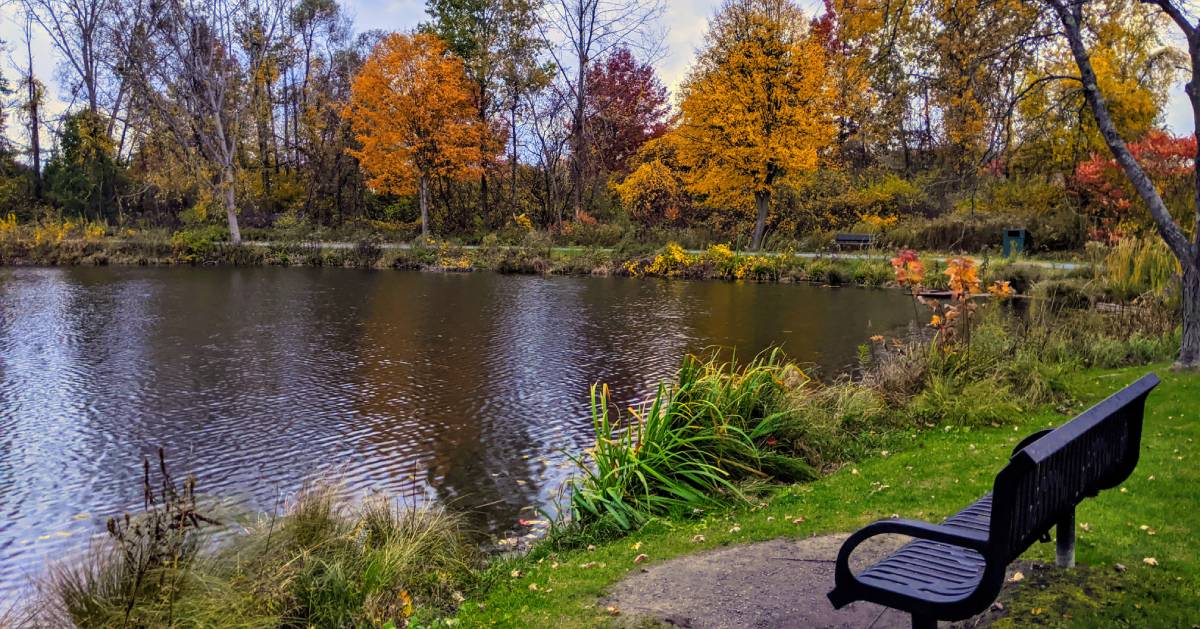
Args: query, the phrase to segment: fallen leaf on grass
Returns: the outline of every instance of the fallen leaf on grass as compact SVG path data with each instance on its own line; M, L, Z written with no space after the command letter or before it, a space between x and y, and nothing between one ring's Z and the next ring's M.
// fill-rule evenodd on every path
M704 535L698 535L700 534L693 536L691 541L694 543L700 543L706 541L706 539Z
M528 588L531 592L535 592L538 591L538 587L537 583L530 583L528 587Z
M1017 571L1010 577L1009 581L1014 583L1022 581L1025 577L1021 571Z
M1143 559L1143 563L1150 566L1158 566L1158 561L1153 557L1147 557Z
M804 516L800 516L792 520L792 524L797 525L804 523L807 520Z
M635 564L639 564L645 562L649 557L645 554L639 554L633 560Z
M511 573L511 577L514 578L519 578L523 575L522 574L520 570L513 569Z
M736 525L729 529L729 533L731 534L735 534L740 532L741 531L741 527L737 525Z
M620 614L620 610L614 606L610 606L605 609L607 613L612 616L617 616Z

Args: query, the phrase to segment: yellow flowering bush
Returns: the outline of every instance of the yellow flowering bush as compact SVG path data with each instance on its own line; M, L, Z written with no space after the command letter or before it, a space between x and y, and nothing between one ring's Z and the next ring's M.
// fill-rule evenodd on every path
M657 275L667 277L680 277L694 261L678 243L669 243L660 254L656 256L645 272L650 275Z
M532 231L534 228L533 223L526 213L522 213L514 216L512 221L514 225L525 231Z
M95 242L101 240L105 235L107 231L107 227L105 224L97 222L90 222L84 225L83 236L86 241L91 242Z
M34 241L36 245L51 244L61 243L76 226L72 221L66 220L48 219L35 226L34 231Z
M739 261L736 253L732 250L728 244L713 244L703 254L704 262L711 265L714 275L727 279L736 277Z
M716 263L726 262L734 258L735 254L728 244L713 244L706 250L705 255L709 260Z
M763 256L753 255L743 257L739 259L733 274L735 279L750 279L765 280L774 279L777 274L777 270L775 265L771 259Z
M8 215L0 219L0 239L5 240L15 239L18 235L19 226L16 217L14 213L9 213Z
M882 216L878 214L868 213L860 215L859 219L861 223L875 230L880 230L895 225L899 218L895 215L887 216Z

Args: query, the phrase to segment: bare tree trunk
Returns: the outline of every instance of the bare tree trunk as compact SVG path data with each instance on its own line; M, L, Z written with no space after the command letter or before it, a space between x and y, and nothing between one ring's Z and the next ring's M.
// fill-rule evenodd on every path
M1083 10L1082 4L1066 0L1045 0L1059 18L1080 74L1084 95L1108 148L1149 210L1160 235L1183 268L1182 287L1183 335L1176 368L1192 369L1200 367L1200 229L1195 230L1196 243L1190 242L1182 228L1176 223L1150 178L1137 161L1118 132L1098 82L1082 32ZM1191 76L1186 88L1196 121L1200 122L1200 32L1170 0L1146 0L1156 5L1176 23L1186 36L1191 63ZM1200 202L1200 168L1194 168L1197 201ZM1196 206L1195 220L1200 228L1200 206Z
M1200 365L1200 269L1195 265L1185 265L1182 277L1182 287L1183 331L1179 356L1176 365L1180 368L1195 368Z
M767 218L769 209L770 195L770 191L759 191L754 194L757 211L757 216L750 249L757 252L761 248Z
M586 100L586 69L588 61L586 54L581 54L578 60L579 65L573 126L574 145L572 149L571 170L573 194L574 214L577 221L583 217L584 160L587 149L586 144L585 112Z
M421 220L422 237L428 238L430 234L429 229L429 186L428 177L422 173L418 180L418 191Z
M43 181L41 169L40 126L39 97L36 82L32 76L32 65L30 69L29 84L29 128L31 147L31 155L34 183L34 199L40 201L43 195Z
M512 213L516 214L518 206L518 191L517 186L518 170L517 121L517 97L515 94L512 99L513 104L510 108L510 141L512 145L512 149L510 161L511 175L510 189Z
M223 197L227 218L231 241L235 244L241 244L241 236L238 221L235 194L235 176L232 165L226 165L223 171L222 181L223 185Z
M43 182L41 170L40 139L40 114L39 109L41 97L34 71L31 35L32 37L32 18L27 16L24 30L27 53L27 103L29 119L28 124L28 129L30 136L31 162L33 171L34 197L37 201L42 200L43 192Z

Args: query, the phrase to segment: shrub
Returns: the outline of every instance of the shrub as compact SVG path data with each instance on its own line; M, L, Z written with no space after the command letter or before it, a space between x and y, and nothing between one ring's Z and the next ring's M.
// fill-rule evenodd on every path
M669 243L653 260L651 264L645 269L645 274L667 277L679 277L685 274L694 261L683 249L679 244Z
M963 383L949 373L935 373L926 383L924 388L911 402L909 410L916 421L931 425L946 423L967 426L998 425L1014 421L1022 407L1014 400L1012 391L1008 384L997 377L988 377Z
M1089 292L1089 285L1086 281L1074 279L1056 279L1039 282L1035 285L1032 291L1034 317L1044 312L1056 313L1064 309L1087 309L1092 302Z
M892 267L882 260L853 260L851 267L851 276L854 283L867 286L883 286L892 280L893 274Z
M229 240L229 233L227 228L215 225L208 225L200 227L186 229L174 233L171 238L171 242L177 257L182 261L190 263L201 263L207 261L216 250L219 243Z
M347 258L348 263L357 268L371 268L375 266L382 257L383 251L379 243L372 239L365 239L357 242L349 254Z
M622 206L633 220L648 225L663 223L675 223L690 210L690 195L685 191L684 184L678 173L667 166L660 160L655 159L641 164L620 183L613 186L613 190L621 201Z

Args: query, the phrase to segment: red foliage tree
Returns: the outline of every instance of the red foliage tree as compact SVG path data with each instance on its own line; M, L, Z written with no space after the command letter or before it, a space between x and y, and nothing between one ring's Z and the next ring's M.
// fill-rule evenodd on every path
M1125 226L1135 222L1145 222L1145 212L1133 211L1138 196L1115 158L1101 154L1093 154L1089 159L1077 165L1071 185L1083 200L1085 209L1097 217L1101 222L1091 235L1095 240L1114 241L1122 237ZM1160 130L1152 130L1140 140L1127 145L1130 152L1148 175L1175 217L1185 216L1193 210L1190 205L1197 147L1196 136L1172 136Z
M587 113L587 128L593 155L590 163L596 168L608 173L621 174L629 172L629 161L646 141L662 135L668 127L671 112L667 89L658 78L650 64L639 62L628 48L619 48L602 62L590 67L587 82L591 98Z

